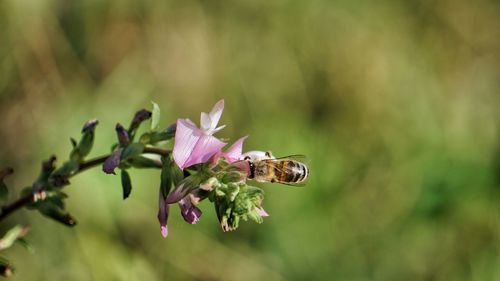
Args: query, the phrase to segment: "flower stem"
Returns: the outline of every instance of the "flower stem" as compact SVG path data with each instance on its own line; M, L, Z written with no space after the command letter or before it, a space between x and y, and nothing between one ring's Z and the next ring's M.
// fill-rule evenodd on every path
M0 207L0 221L4 219L11 214L16 211L27 205L33 203L34 198L33 194L29 194L22 197L15 201L10 204ZM107 154L81 163L80 164L77 171L73 175L73 176L88 169L95 167L105 162L105 161L111 154ZM163 156L167 156L172 152L169 150L167 150L156 147L145 147L143 153L151 154L155 154Z

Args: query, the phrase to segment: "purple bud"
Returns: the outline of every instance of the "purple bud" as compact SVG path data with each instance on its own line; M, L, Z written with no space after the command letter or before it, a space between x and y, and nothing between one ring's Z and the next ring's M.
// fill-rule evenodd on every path
M119 123L117 123L116 128L115 128L120 146L124 146L128 144L129 144L130 140L128 133L124 127Z
M85 132L93 131L95 127L98 123L98 121L97 119L94 119L87 121L84 125L82 129L82 133L87 133Z
M170 192L165 199L165 201L169 204L175 203L180 201L180 200L186 196L189 191L189 189L184 187L186 186L184 184L183 182L176 187L174 191Z
M114 169L120 164L122 149L120 148L116 150L105 160L102 170L106 173L109 174L115 174Z
M190 224L196 224L199 220L202 214L201 210L194 205L192 203L190 196L188 195L179 201L179 206L181 210L181 213L185 221L189 223Z
M145 109L144 109L137 111L131 123L129 130L129 132L131 132L137 129L142 122L150 118L151 118L152 113L149 111Z
M168 233L168 229L167 224L169 212L169 206L162 194L162 191L160 187L159 198L159 206L158 215L157 215L160 225L160 227L161 233L164 238L167 237Z

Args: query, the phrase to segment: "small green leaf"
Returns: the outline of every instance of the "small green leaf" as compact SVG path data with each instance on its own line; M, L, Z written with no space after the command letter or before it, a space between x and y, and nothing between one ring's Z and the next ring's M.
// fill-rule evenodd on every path
M130 145L126 146L123 150L121 154L121 161L127 160L131 158L141 155L144 149L144 145L140 143L131 143Z
M26 235L29 230L29 227L25 226L17 225L8 231L0 240L0 250L3 250L8 248L11 247L16 240Z
M160 120L160 109L158 105L154 102L152 102L153 106L151 122L151 131L155 131L158 128Z
M53 191L47 191L46 194L46 199L40 203L43 204L52 204L56 206L61 209L65 209L65 206L64 199L68 198L66 197L68 196L64 193L60 191L55 190Z
M76 171L78 170L79 165L76 161L70 160L66 162L65 162L62 166L53 172L52 176L61 176L66 177L72 174Z
M73 138L71 136L70 141L71 143L73 148L75 148L77 145L77 141Z
M39 211L44 215L50 218L67 226L72 227L76 225L76 220L67 212L56 205L52 203L45 203L50 201L41 201L46 204L41 204L38 208Z
M171 139L175 136L175 132L168 131L164 130L166 131L154 132L147 132L140 136L139 142L143 143L144 144L155 144L162 141L166 141Z
M131 192L132 188L130 176L126 170L121 170L121 180L123 192L123 199L124 199L128 198Z
M94 140L94 131L91 131L84 133L80 142L78 146L79 154L82 160L83 160L83 158L89 154L92 148Z
M34 251L34 249L32 245L24 238L18 238L16 241L16 243L20 244L22 246L30 252L33 253Z
M166 157L162 157L163 166L161 173L161 180L160 185L162 192L163 196L166 197L172 188L176 186L183 178L183 173L174 162L171 156Z
M130 159L129 162L133 167L138 168L155 168L162 167L162 163L157 160L149 158L140 155Z
M84 126L82 130L82 136L78 145L73 138L71 141L74 147L70 155L70 159L77 162L81 162L90 152L92 148L94 141L95 132L95 128L99 122L96 120L89 120Z

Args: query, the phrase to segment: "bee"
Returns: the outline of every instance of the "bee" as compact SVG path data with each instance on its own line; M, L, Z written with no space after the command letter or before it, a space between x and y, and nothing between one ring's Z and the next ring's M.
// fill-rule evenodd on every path
M302 155L293 155L279 158L275 158L270 152L264 152L256 151L246 153L242 156L243 160L248 162L249 168L248 175L248 179L253 179L259 182L265 182L278 183L297 186L305 185L309 176L309 169L305 163L306 158Z

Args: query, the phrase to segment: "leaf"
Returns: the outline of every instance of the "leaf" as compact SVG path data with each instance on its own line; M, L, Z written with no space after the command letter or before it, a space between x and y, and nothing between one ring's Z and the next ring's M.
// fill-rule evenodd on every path
M162 163L157 160L149 158L140 155L130 159L129 162L133 167L138 168L155 168L162 167Z
M174 162L171 156L166 157L162 157L163 167L162 166L161 177L160 187L164 197L167 197L171 189L177 185L183 178L183 173Z
M151 131L155 131L158 128L160 119L160 109L158 105L154 102L152 102L153 106L151 122Z
M78 170L79 165L76 161L72 160L68 160L70 161L65 162L62 166L53 172L52 176L60 176L65 177L69 176Z
M54 205L61 209L65 209L65 206L64 199L68 198L66 197L68 196L64 193L60 191L55 190L53 191L47 191L46 194L46 199L40 203L42 204L49 203Z
M71 136L70 141L71 143L73 148L75 148L77 145L77 141L73 138Z
M132 188L130 176L126 170L121 170L121 180L123 192L123 199L124 199L128 198L131 192Z
M166 141L171 139L175 136L175 132L168 131L164 130L166 131L154 132L147 132L140 136L139 142L143 143L144 144L155 144L162 141Z
M39 206L37 206L38 210L44 215L50 218L67 226L72 227L76 225L76 220L67 212L66 211L50 201L45 200L40 202Z
M134 157L138 156L142 153L144 149L144 145L140 143L131 143L130 145L126 146L123 150L121 154L121 161L127 160Z
M98 120L94 119L85 123L82 130L82 136L79 143L77 145L75 139L70 139L74 147L70 154L70 159L77 162L81 162L91 151L93 145L95 132L95 128L98 124Z
M16 243L20 244L22 246L30 252L33 253L34 251L34 249L32 245L24 238L18 238L16 241Z
M16 226L9 230L0 240L0 250L3 250L8 248L11 247L16 240L26 235L29 230L29 227L27 226L16 225Z
M82 161L83 159L83 158L89 154L92 148L94 140L94 131L92 130L93 131L89 131L83 134L82 138L78 146L79 154L79 155Z

